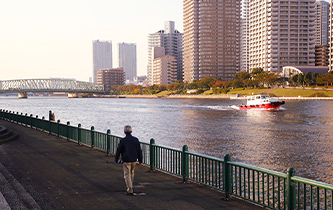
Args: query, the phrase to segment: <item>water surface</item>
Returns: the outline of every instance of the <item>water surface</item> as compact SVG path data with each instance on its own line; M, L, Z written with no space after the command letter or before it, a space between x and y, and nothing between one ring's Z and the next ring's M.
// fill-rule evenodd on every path
M186 99L137 99L115 98L84 98L70 99L62 97L31 97L27 99L19 99L11 97L1 97L0 102L0 109L48 117L49 109L55 113L56 119L60 119L63 124L69 121L71 125L76 125L80 122L85 129L94 126L95 130L105 132L109 128L114 135L122 136L123 126L129 123L133 128L133 135L138 137L140 141L147 142L153 137L158 144L181 149L184 144L188 145L189 150L221 158L227 153L231 155L232 160L285 173L288 167L294 167L297 175L333 184L333 173L332 169L333 163L333 131L332 127L333 111L333 101L287 101L280 111L246 110L238 110L237 105L245 101L232 100Z

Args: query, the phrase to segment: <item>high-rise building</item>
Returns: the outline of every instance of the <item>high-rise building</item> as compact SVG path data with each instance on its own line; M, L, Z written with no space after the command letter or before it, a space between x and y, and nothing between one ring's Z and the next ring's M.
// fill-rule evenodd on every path
M329 66L329 49L328 45L320 45L315 47L315 66Z
M175 57L177 65L177 80L183 80L183 34L176 30L175 29L175 23L172 21L166 21L164 30L159 31L148 35L148 60L147 71L148 77L147 77L149 85L152 85L152 67L154 58L153 57L153 47L164 47L165 51L165 55L171 55Z
M118 62L118 66L123 68L125 72L125 80L133 81L133 80L137 75L137 63L136 48L136 44L122 43L118 43L118 53L119 57Z
M102 69L98 70L97 75L97 84L103 84L104 86L104 90L106 91L110 91L112 86L115 85L124 85L125 83L125 74L123 68L109 68L105 69Z
M108 68L112 68L112 42L110 41L102 41L97 40L93 41L93 82L96 83L97 83L97 71L101 69Z
M240 70L240 36L241 0L221 0L213 1L191 0L183 0L183 16L184 38L184 80L189 81L198 80L205 77L221 78L223 80L232 80L234 75Z
M250 72L250 57L249 53L250 33L249 25L250 21L249 10L249 4L250 0L242 0L241 15L241 38L240 61L240 70L243 71Z
M314 66L315 60L315 0L250 0L250 69L258 67L263 68L265 71L282 72L282 66Z
M170 55L164 55L153 60L152 75L152 83L158 85L168 85L175 82L177 77L177 71L176 66L177 63L175 57Z
M333 0L331 0L330 3L330 12L329 31L330 35L329 36L329 71L333 71Z
M316 36L315 45L317 46L328 45L329 41L329 20L330 8L330 4L327 2L322 0L316 2L316 26Z
M329 23L330 21L329 27L330 25L329 32L330 30L329 43L329 71L333 71L333 0L331 0L330 3L331 7L330 8L330 19Z

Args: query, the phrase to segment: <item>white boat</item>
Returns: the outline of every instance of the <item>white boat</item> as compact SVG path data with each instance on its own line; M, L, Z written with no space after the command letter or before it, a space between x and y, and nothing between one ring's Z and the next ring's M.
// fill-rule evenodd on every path
M239 105L239 109L241 110L248 109L256 109L275 110L279 110L281 104L282 105L286 103L283 101L281 101L275 98L272 98L268 95L254 95L252 96L248 96L247 99L247 104L245 105Z

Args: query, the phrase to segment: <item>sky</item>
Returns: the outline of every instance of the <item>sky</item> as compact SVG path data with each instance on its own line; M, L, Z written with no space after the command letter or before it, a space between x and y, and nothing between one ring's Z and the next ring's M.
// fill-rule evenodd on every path
M80 81L88 81L92 74L93 65L92 56L92 40L111 40L113 45L113 67L117 67L117 44L122 42L129 43L137 43L137 69L138 75L146 75L147 73L148 34L164 29L164 21L175 21L175 28L183 33L182 14L182 0L170 0L166 1L148 0L61 0L54 1L48 0L0 0L0 70L1 74L0 80L43 78L65 78L76 79Z

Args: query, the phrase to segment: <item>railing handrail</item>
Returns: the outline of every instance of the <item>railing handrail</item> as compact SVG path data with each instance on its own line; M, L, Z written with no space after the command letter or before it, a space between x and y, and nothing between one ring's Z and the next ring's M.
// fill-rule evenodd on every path
M237 162L229 161L228 163L232 165L242 167L248 169L250 169L257 172L261 172L266 174L273 175L277 177L283 178L287 178L287 174L271 170L258 167L245 164Z
M294 176L290 179L293 181L309 185L311 185L322 188L323 189L329 190L333 191L333 185L326 183L321 182L309 179L296 176Z
M333 185L296 176L294 168L289 168L287 173L283 173L237 162L231 161L228 153L223 159L194 152L189 151L186 145L181 149L155 144L155 140L151 138L150 143L140 142L143 149L143 163L150 166L150 170L158 170L181 177L182 177L184 182L190 180L213 188L225 192L225 196L233 195L253 202L265 207L272 209L309 209L313 209L315 204L317 209L328 209L327 207L333 208ZM107 155L116 153L116 149L122 137L112 135L110 129L105 133L99 131L95 131L93 126L89 129L81 128L81 123L76 127L67 122L67 124L62 124L59 119L57 122L45 119L45 117L39 118L31 115L5 110L0 109L0 118L61 137L65 138L69 141L77 142L80 145L84 145L107 153Z
M217 161L223 162L224 161L223 159L211 156L202 154L196 152L190 151L188 151L185 153L197 156L200 156L204 158L212 160Z
M153 146L155 147L162 148L170 150L172 150L176 151L181 152L182 150L175 148L167 146L155 144ZM139 142L142 143L144 142Z

